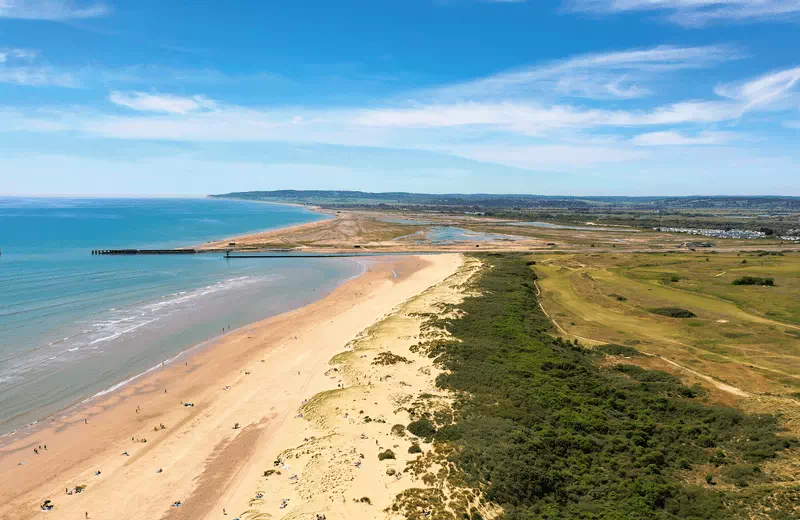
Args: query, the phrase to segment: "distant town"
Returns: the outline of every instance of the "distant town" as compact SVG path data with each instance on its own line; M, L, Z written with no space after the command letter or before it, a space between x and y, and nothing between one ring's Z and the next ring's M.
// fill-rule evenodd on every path
M717 238L740 239L756 239L761 238L774 237L774 234L763 231L758 231L738 229L725 230L721 229L705 229L674 227L655 227L654 230L662 232L683 233ZM776 237L782 240L793 241L800 241L800 230L789 230L790 235L780 236Z

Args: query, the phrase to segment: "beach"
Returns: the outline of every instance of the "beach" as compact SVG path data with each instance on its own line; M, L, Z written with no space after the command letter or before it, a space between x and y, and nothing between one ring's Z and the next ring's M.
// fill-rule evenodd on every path
M273 467L272 460L283 450L303 444L308 431L321 425L304 417L301 407L320 393L365 383L330 371L329 361L368 329L405 302L454 275L462 264L461 255L382 257L368 260L368 270L312 304L227 333L205 348L134 381L67 414L57 415L35 428L6 438L0 448L0 519L27 519L41 514L40 503L50 499L54 507L48 514L54 518L137 518L223 518L223 508L232 519L251 508L260 475ZM279 512L282 496L269 496L269 505ZM299 496L285 507L287 513L296 509L302 501ZM87 486L81 493L67 494L77 486Z

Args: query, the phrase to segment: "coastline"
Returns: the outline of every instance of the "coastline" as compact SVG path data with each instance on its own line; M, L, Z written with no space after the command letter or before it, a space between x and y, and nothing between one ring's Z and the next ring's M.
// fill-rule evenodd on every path
M219 239L211 240L192 246L186 246L192 248L206 252L211 252L225 247L229 242L234 241L253 239L276 232L292 232L325 222L336 218L336 213L330 210L323 209L319 206L307 205L298 203L262 201L222 197L205 197L206 200L222 200L236 202L248 202L278 206L289 206L304 209L311 213L315 213L325 216L313 222L307 222L272 228L251 231Z
M194 333L165 338L163 351L151 347L146 356L135 353L125 358L104 347L110 342L138 340L154 346L161 338L152 330L167 330L165 312L150 311L150 307L169 309L192 306L200 309L202 305L174 303L200 293L213 292L217 299L234 285L243 286L257 280L267 284L268 276L257 278L239 265L229 267L225 261L190 260L188 269L184 269L185 260L172 257L144 258L131 268L132 260L106 261L87 255L100 233L93 227L89 233L70 221L64 221L62 238L51 248L32 244L30 239L15 242L12 233L3 279L13 294L4 302L8 306L25 300L20 316L39 312L46 318L42 322L5 320L1 331L8 341L3 346L0 401L6 401L0 421L0 444L9 435L34 427L124 383L199 348L197 343L218 338L220 327L186 327ZM143 201L141 210L138 199L115 199L100 209L108 213L93 219L99 209L83 200L45 198L33 208L81 208L79 222L107 221L115 223L111 235L112 247L124 247L129 238L136 247L179 248L198 240L212 240L231 233L250 233L265 227L275 230L326 220L327 216L305 209L237 205L232 217L215 214L243 201L202 202L198 207L192 199ZM251 312L236 314L236 310L212 314L222 325L242 326L319 298L361 268L354 262L342 275L334 275L321 294L319 285L309 282L292 303L280 306L264 300L262 306L250 305ZM93 373L102 375L90 384L80 376L81 368L73 371L79 377L68 380L73 361L91 350L108 351L114 370L108 371L96 361ZM153 242L142 242L144 236L152 236L142 227L127 225L151 208L154 218L168 218L176 212L181 223L152 232ZM56 285L38 279L56 267L66 274ZM60 317L58 304L71 311L67 318ZM138 268L147 275L127 277ZM38 385L36 377L55 383ZM259 271L275 272L269 265ZM145 320L147 327L136 330ZM20 205L30 212L27 204Z
M34 429L9 436L0 449L0 517L27 518L39 513L38 505L45 499L54 500L56 517L72 518L86 510L97 518L159 518L165 511L173 515L188 509L168 509L171 502L187 499L198 477L205 474L219 449L253 438L248 444L252 449L280 415L297 409L301 397L308 398L326 381L306 379L302 373L312 360L318 368L357 334L395 306L445 276L456 265L455 254L435 258L423 257L372 258L367 272L344 283L327 296L303 307L227 333L204 348L193 347L189 355L178 354L179 361L137 377L123 386L39 423ZM79 485L89 486L83 494L66 496L64 490ZM47 444L48 449L34 455L33 448ZM234 422L241 422L241 427L233 430ZM196 406L181 406L187 400ZM148 439L137 443L130 439Z
M209 241L192 247L202 252L216 252L225 250L230 242L237 242L237 246L240 246L239 242L249 242L266 238L275 235L286 233L292 233L313 228L323 223L337 219L336 213L331 214L328 210L310 208L307 206L301 206L314 212L326 215L326 217L312 222L306 222L283 227L268 229L252 232L245 233L218 240ZM266 204L275 204L277 203L262 202Z

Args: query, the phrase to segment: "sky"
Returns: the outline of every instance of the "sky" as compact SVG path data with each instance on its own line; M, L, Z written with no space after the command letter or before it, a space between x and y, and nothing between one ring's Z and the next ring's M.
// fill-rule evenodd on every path
M0 195L202 195L234 191L284 189L340 189L442 193L523 193L557 195L800 195L800 0L421 0L191 1L0 0Z

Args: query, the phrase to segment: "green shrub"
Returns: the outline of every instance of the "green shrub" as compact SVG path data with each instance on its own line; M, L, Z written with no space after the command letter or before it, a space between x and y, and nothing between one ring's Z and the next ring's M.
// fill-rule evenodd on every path
M395 455L393 451L389 449L386 450L378 454L378 460L381 461L388 459L395 459Z
M660 315L675 318L691 318L696 317L696 314L688 310L680 308L674 307L663 307L659 308L652 308L648 309L649 312Z
M743 481L740 475L727 476L726 468L741 460L754 465L795 444L795 439L777 437L776 417L748 415L731 408L709 405L693 397L697 392L672 375L631 365L604 368L598 365L598 353L553 336L553 323L541 312L531 280L531 268L517 255L480 256L489 265L477 279L474 293L457 305L459 319L429 317L429 324L444 327L453 338L431 342L430 353L445 370L437 377L437 386L460 396L453 404L455 422L438 430L426 418L407 425L410 432L453 447L446 457L472 486L482 488L486 500L503 506L506 520L542 518L571 520L590 519L718 520L747 517L744 499L730 494L725 486L690 486L685 471L708 464L711 457L720 463L720 482Z
M396 436L400 437L404 437L405 435L405 426L401 424L395 424L391 429L391 433Z
M599 351L608 355L621 356L633 357L638 356L642 356L642 353L635 349L631 347L621 345L613 344L606 344L593 349Z
M393 365L399 363L409 364L413 362L402 356L396 355L391 352L380 352L372 362L373 365L382 365L386 366Z
M770 286L774 285L774 278L765 278L749 276L744 276L739 278L738 278L731 283L734 285L751 285Z
M408 453L413 454L421 453L423 451L422 450L419 444L412 444L408 449Z
M407 430L414 435L418 437L427 438L436 434L436 428L432 422L423 416L422 418L412 422L407 426Z

